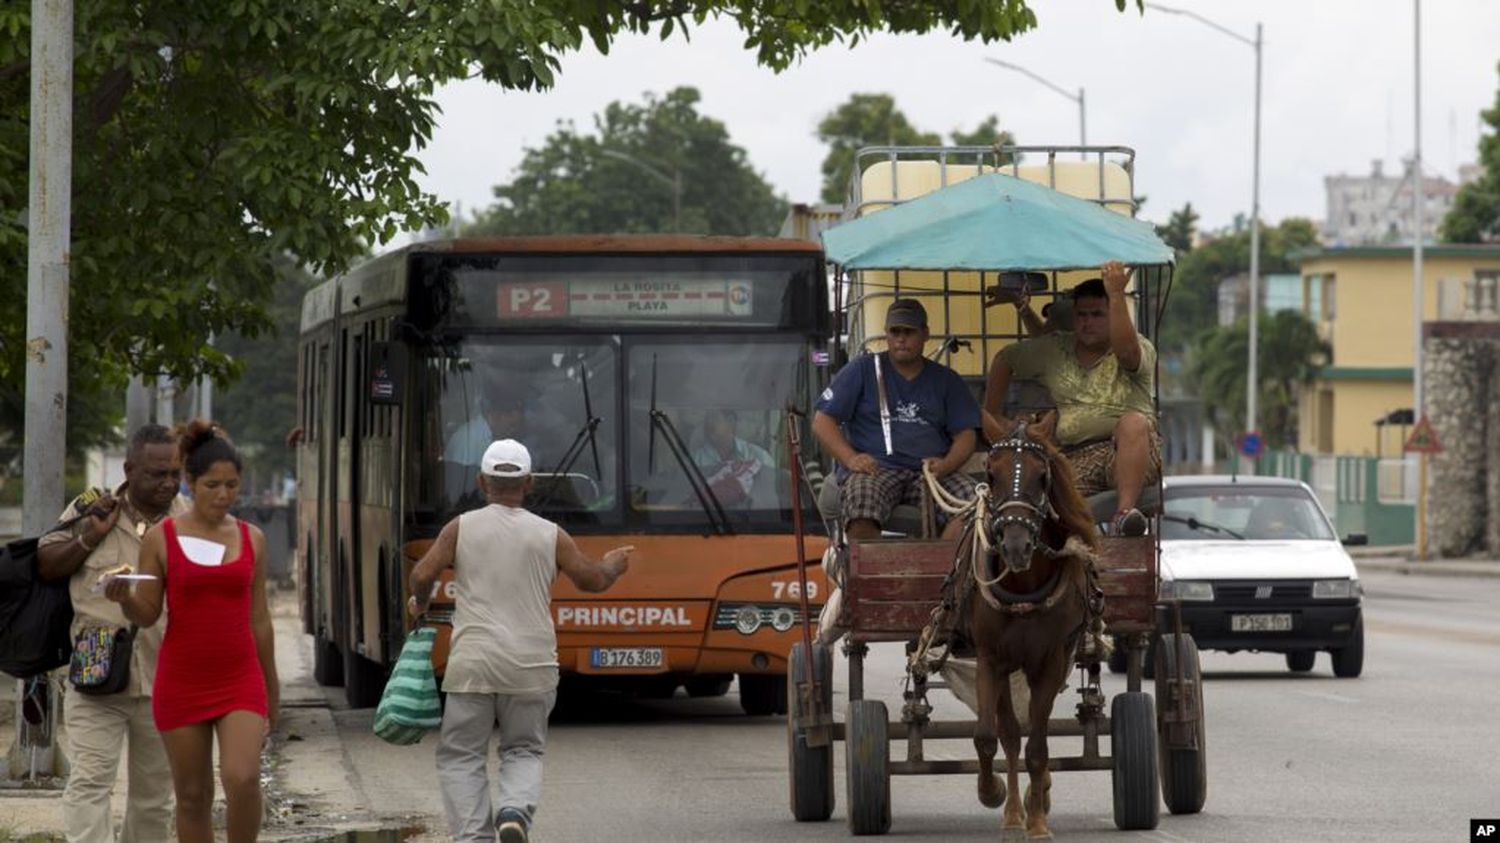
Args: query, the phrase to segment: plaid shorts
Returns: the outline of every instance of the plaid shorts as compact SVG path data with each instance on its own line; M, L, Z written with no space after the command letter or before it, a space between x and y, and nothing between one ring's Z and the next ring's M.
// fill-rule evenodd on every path
M1114 488L1115 443L1112 438L1082 444L1063 449L1063 453L1073 468L1079 494L1085 498ZM1150 458L1144 484L1150 486L1158 482L1162 475L1161 446L1159 437L1153 429L1151 436L1152 444Z
M867 519L883 525L887 522L894 508L902 504L920 506L925 483L922 473L918 471L892 469L881 467L874 475L849 472L841 481L841 514L845 525L855 519ZM974 496L976 481L962 471L951 473L939 479L939 484L949 493L966 501ZM942 510L936 509L937 525L940 529L947 519Z

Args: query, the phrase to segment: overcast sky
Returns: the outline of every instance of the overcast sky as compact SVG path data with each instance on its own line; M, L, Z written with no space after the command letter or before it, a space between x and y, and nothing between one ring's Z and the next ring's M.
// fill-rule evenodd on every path
M1143 216L1159 221L1189 200L1200 211L1202 228L1221 227L1251 207L1254 53L1250 46L1189 18L1155 11L1116 13L1112 0L1032 0L1040 26L1007 44L968 43L945 35L878 37L854 49L831 45L781 74L759 67L732 24L710 23L685 40L622 36L607 57L590 48L565 57L555 88L542 93L514 93L477 81L446 86L436 96L443 110L431 145L419 154L429 173L421 182L443 200L461 203L465 216L492 202L491 186L508 180L527 147L540 146L560 118L591 129L593 116L613 100L640 101L642 94L690 84L702 92L701 112L721 121L777 191L793 202L817 201L824 148L813 135L818 120L856 92L888 92L918 128L932 132L971 129L993 112L1021 144L1077 143L1078 104L1020 74L984 62L987 55L1020 65L1066 89L1086 89L1088 141L1131 146L1137 151L1138 191L1149 197ZM1413 0L1175 0L1170 5L1187 8L1251 39L1258 21L1264 24L1261 202L1264 220L1324 216L1323 175L1365 173L1378 157L1391 173L1414 148ZM1500 80L1500 0L1430 0L1422 5L1422 144L1427 173L1455 178L1458 164L1475 160L1480 110L1494 103Z

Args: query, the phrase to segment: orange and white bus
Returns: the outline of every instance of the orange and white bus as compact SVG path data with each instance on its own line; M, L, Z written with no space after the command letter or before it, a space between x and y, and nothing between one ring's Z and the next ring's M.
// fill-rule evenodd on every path
M744 710L758 715L786 710L786 656L802 622L795 548L786 408L808 408L826 380L830 326L824 259L818 244L798 240L681 236L573 236L427 241L385 254L306 294L301 324L298 577L304 630L315 639L315 676L324 685L344 684L351 706L373 706L405 636L406 573L448 519L481 503L475 486L479 455L493 438L516 437L531 449L538 484L527 506L566 528L589 554L627 543L637 547L629 573L604 595L583 595L562 577L554 587L553 611L565 681L588 680L654 696L725 694L736 676ZM451 619L451 586L440 580L430 619L440 624L439 668L445 659L443 620ZM807 582L814 613L828 588L820 572ZM803 487L805 519L816 525L812 494ZM821 538L805 548L814 562L823 554Z

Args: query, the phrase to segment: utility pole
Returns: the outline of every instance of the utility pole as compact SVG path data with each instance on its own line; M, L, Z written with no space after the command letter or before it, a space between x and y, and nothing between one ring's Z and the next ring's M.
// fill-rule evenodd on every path
M30 116L26 357L23 468L23 533L35 537L52 525L65 500L63 484L67 407L68 322L73 78L73 0L31 0ZM8 765L13 776L23 770L33 777L62 770L63 760L57 745L58 702L52 683L47 681L42 724L31 724L23 715L24 681L17 702L17 739Z
M1080 87L1076 95L1064 88L1016 64L993 58L985 58L986 62L1018 72L1025 75L1059 94L1077 103L1079 110L1080 138L1080 146L1087 146L1086 133L1086 108L1085 89ZM1081 159L1087 160L1089 154L1085 151L1080 151Z
M1421 25L1420 0L1414 0L1414 154L1412 179L1413 189L1413 261L1412 306L1414 338L1413 389L1413 423L1420 424L1426 418L1423 369L1424 365L1423 318L1424 303L1423 258L1425 221L1424 216L1424 185L1422 169L1421 78ZM1418 559L1426 560L1426 515L1427 453L1418 454L1418 481L1415 531L1414 536Z

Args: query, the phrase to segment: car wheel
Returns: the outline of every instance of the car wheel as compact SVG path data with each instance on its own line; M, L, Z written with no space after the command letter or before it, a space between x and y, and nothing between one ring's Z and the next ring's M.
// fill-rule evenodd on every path
M1362 615L1356 622L1348 644L1342 648L1331 651L1334 675L1341 678L1354 678L1359 677L1362 671L1364 652L1364 639Z
M1315 663L1316 651L1309 650L1286 652L1285 657L1288 669L1293 672L1304 673L1313 669Z

